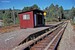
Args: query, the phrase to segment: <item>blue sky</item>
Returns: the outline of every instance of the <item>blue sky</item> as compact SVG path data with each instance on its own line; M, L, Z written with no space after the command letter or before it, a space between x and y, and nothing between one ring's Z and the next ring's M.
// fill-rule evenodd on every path
M31 5L36 4L42 9L43 9L49 6L53 3L54 5L58 4L59 6L63 6L64 9L71 9L73 5L75 8L75 0L0 0L0 9L6 9L13 8L14 5L15 9L23 9L24 6L33 6Z

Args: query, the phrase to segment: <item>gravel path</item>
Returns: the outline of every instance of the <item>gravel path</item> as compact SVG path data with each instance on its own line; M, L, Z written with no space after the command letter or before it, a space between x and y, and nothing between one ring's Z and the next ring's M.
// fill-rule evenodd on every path
M74 33L73 28L70 22L68 22L68 25L64 33L62 38L58 47L58 50L75 50L75 31Z

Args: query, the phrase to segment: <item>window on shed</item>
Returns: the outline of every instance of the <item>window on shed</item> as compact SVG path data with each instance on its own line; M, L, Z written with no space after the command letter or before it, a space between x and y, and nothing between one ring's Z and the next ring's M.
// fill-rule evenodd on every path
M23 20L30 20L30 15L28 14L24 14L23 16Z

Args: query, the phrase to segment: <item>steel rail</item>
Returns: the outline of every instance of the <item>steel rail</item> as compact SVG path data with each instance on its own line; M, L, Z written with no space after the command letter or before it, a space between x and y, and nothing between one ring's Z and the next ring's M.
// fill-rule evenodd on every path
M52 40L51 42L50 40L50 42L46 47L44 50L48 50L48 49L51 45L61 32L62 31L64 30L67 24L66 24L61 27L63 27L58 33ZM60 38L59 37L59 39L60 39Z
M63 25L61 25L49 31L48 32L41 35L34 39L27 42L16 47L11 50L23 50L28 47L32 44L36 42L44 37L52 32L57 29L61 26Z

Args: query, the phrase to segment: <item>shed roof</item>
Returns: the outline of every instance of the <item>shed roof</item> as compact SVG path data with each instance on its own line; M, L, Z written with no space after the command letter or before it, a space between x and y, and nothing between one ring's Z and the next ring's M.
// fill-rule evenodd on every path
M32 11L37 11L44 12L44 11L37 9L33 9L35 10L32 10L21 12L17 14L20 14Z

